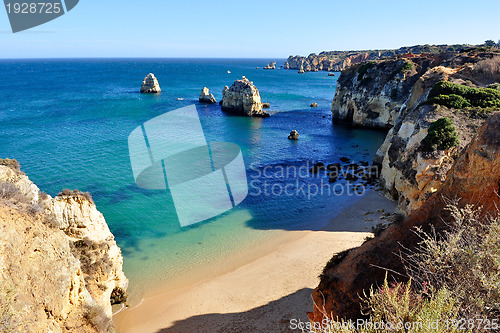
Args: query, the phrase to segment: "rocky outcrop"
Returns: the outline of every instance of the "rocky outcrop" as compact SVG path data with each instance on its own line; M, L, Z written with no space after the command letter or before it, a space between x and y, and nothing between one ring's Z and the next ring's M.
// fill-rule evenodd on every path
M123 302L126 298L125 294L128 282L122 270L122 255L102 215L96 208L89 195L76 191L65 191L54 199L42 192L21 172L8 166L0 164L0 293L12 288L15 294L9 308L18 325L22 325L24 332L105 332L112 331L111 318L112 313L111 304Z
M203 87L205 88L202 88L199 98L199 102L202 103L209 104L213 104L217 103L215 97L210 93L208 88L207 87Z
M142 85L140 91L142 93L160 93L161 89L157 79L154 74L150 73L143 79Z
M452 164L445 181L435 193L431 194L425 203L411 213L407 219L400 223L393 224L377 238L365 242L361 247L338 254L328 263L322 274L320 283L313 293L314 307L313 312L309 313L310 319L316 322L321 322L326 314L334 319L356 319L361 317L359 296L372 285L383 282L386 272L390 282L394 279L400 280L404 273L401 260L398 256L402 251L414 250L422 239L414 232L416 227L422 227L424 231L432 231L431 226L438 234L450 225L451 219L446 209L448 199L460 198L459 206L470 204L483 206L482 214L496 213L500 204L499 190L500 178L500 113L497 112L489 117L486 122L477 132L471 141Z
M439 81L450 81L462 85L482 87L494 81L500 81L500 71L491 69L488 77L483 76L485 69L492 64L500 63L500 54L493 52L484 52L480 50L463 53L426 54L419 56L414 55L363 63L349 68L342 72L337 84L337 88L332 105L333 121L343 121L357 126L389 129L388 135L376 155L374 164L381 166L381 184L399 203L399 208L402 213L407 214L416 209L433 193L437 191L444 181L454 159L469 142L475 131L484 121L484 113L479 112L472 116L466 112L457 112L442 106L425 105L432 87ZM447 151L440 151L430 154L421 152L421 142L426 137L429 126L438 119L444 117L451 119L459 135L460 145Z
M418 57L419 58L393 59L376 62L366 62L362 64L350 67L343 71L337 82L336 92L332 104L333 120L342 121L357 126L388 129L392 127L412 89L418 79L428 68L436 65L434 58Z
M398 117L393 128L389 132L383 144L377 152L374 163L381 165L381 184L399 203L399 210L407 215L422 205L430 195L438 190L445 180L448 172L456 157L460 155L488 114L481 112L474 114L436 105L424 105L433 86L440 81L448 81L460 84L474 85L470 80L477 76L477 70L469 70L486 59L491 59L491 54L480 54L473 56L465 53L442 62L442 66L438 66L431 68L417 80ZM426 137L430 124L438 119L445 117L452 120L459 136L459 145L448 150L431 153L422 152L420 148L422 140Z
M294 130L292 130L289 135L288 138L290 140L297 140L299 139L299 135L298 131Z
M243 76L242 79L234 81L233 85L230 87L225 86L222 93L222 110L241 114L246 116L263 117L270 116L266 112L262 110L262 104L259 92L253 83Z
M271 62L264 67L262 68L265 69L275 69L276 67L275 68L276 63L275 62Z

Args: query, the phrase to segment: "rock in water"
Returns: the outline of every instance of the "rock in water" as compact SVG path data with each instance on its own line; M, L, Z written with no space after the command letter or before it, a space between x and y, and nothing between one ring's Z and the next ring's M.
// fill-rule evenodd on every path
M276 62L275 64L275 62L271 62L262 69L275 69Z
M215 104L216 102L216 100L214 96L210 93L208 88L206 87L204 87L201 91L199 98L199 102L202 103L211 104Z
M290 133L290 135L288 137L289 140L297 140L299 139L299 135L298 131L294 130L293 129Z
M161 89L157 79L152 73L149 73L144 79L141 88L140 92L143 93L160 93Z
M222 106L222 110L226 111L239 113L247 116L262 117L269 117L268 113L262 110L262 103L258 89L253 84L253 83L243 76L241 80L236 80L230 88L225 86L223 90Z
M318 107L318 104L317 103L313 103L309 106L312 107Z
M265 108L270 108L270 103L263 103L262 107Z

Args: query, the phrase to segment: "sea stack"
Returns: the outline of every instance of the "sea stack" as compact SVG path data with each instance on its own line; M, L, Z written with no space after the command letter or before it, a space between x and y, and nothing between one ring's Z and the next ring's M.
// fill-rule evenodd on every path
M160 93L161 89L157 79L153 73L149 73L143 80L140 92L143 93Z
M275 64L275 62L271 62L262 69L275 69L276 62Z
M231 87L225 86L223 90L223 95L221 107L223 111L233 112L242 114L246 116L255 117L269 117L268 113L262 110L262 104L259 92L252 82L248 80L244 75L241 80L236 80Z
M206 87L204 87L201 91L199 98L199 102L201 103L210 104L215 104L216 102L216 100L214 96L210 93L208 88Z

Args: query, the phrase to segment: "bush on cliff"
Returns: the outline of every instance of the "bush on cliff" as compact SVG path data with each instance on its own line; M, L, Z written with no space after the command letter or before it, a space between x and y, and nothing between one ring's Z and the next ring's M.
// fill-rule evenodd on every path
M330 327L322 327L312 331L325 333L342 332L370 333L390 331L395 332L485 332L498 331L498 322L491 320L500 317L500 212L493 216L485 215L480 208L468 205L463 208L458 208L458 202L453 202L447 207L454 219L448 231L438 234L432 228L428 233L416 228L421 241L415 250L400 254L407 274L408 282L388 282L386 277L384 284L379 287L373 287L361 297L362 313L366 319L363 323L403 325L393 329L364 326L355 329L346 325L342 328Z
M437 104L445 106L449 108L460 109L461 109L473 106L468 102L468 100L463 97L459 95L453 94L449 94L451 95L439 95L428 100L429 104Z
M358 80L362 80L367 71L374 66L375 66L376 62L372 61L370 61L365 63L358 68Z
M444 117L437 120L430 125L427 136L422 140L421 145L421 149L426 152L430 152L438 150L447 150L459 144L459 138L452 120L448 118Z
M478 88L470 87L445 81L440 81L435 84L429 93L429 97L425 104L438 104L455 108L449 105L454 105L466 102L472 107L487 108L500 108L500 91L489 88ZM456 100L460 97L460 103ZM447 98L443 96L453 96Z

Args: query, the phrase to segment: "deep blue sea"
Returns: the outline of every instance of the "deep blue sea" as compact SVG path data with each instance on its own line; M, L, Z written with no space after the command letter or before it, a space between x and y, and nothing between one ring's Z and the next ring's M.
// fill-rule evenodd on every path
M316 161L332 163L345 156L357 161L370 161L385 137L384 132L355 129L332 123L330 108L338 76L329 77L326 72L299 74L290 70L260 70L270 59L79 59L75 60L0 60L0 157L14 158L20 161L22 168L41 189L54 196L63 188L78 189L91 193L98 208L104 215L123 252L125 272L130 279L132 290L147 289L148 281L164 281L187 275L197 267L219 260L244 248L256 249L284 230L317 230L322 228L340 211L359 198L341 193L339 186L332 195L327 176L315 177L278 173L284 167L306 168ZM135 185L130 162L127 138L134 129L148 120L172 110L196 103L207 141L233 142L241 147L249 183L253 181L247 197L241 204L226 213L194 226L180 228L169 191L145 190ZM230 115L222 112L218 104L200 106L198 99L201 88L207 86L219 101L223 87L244 76L253 81L260 93L263 102L269 102L271 117L264 119ZM144 95L139 93L143 77L152 71L158 79L163 92L158 95ZM290 188L313 185L312 192L319 188L324 190L318 194L297 191L291 195L279 192L286 184L295 184ZM300 133L299 141L290 141L286 137L293 128ZM285 59L272 59L281 66ZM320 107L308 107L315 101Z

